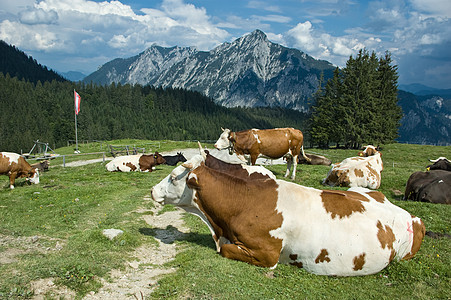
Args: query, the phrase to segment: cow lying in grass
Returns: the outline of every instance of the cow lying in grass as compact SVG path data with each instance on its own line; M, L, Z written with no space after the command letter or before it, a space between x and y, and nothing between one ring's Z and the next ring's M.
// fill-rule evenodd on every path
M347 158L338 164L333 164L327 176L323 181L323 184L331 186L363 187L373 189L379 189L381 182L381 172L383 169L383 163L381 158L381 154L374 146L368 145L363 152L359 152L359 156Z
M409 259L418 251L425 233L425 227L421 220L389 202L382 193L361 188L354 188L347 191L324 191L302 186L266 175L269 171L261 166L234 166L227 171L219 165L213 166L203 152L177 167L164 179L151 189L152 198L157 202L176 205L201 218L210 229L218 251L223 257L243 261L257 266L274 268L279 263L286 263L305 268L309 272L321 275L354 276L373 274L385 268L392 260Z
M140 172L152 172L156 165L163 164L166 162L162 155L157 152L154 154L149 155L141 154L126 156L122 156L114 158L113 160L106 164L106 169L112 172L116 171L121 172L131 172L135 171Z

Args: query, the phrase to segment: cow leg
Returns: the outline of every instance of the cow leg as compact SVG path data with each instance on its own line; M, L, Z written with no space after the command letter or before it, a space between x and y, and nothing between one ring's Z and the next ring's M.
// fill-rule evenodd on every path
M286 157L287 163L287 169L285 174L284 177L288 177L289 175L291 170L292 162L293 157L291 155L287 155Z
M268 255L261 255L261 257L256 253L251 254L249 250L243 246L244 245L239 246L235 244L224 244L221 248L220 254L224 257L231 259L245 262L254 265L262 267L275 267L278 261L278 257L274 258L268 257Z
M295 155L292 160L293 160L293 169L291 179L294 180L295 180L296 174L297 165L298 157L299 156Z
M10 185L10 189L14 189L15 180L17 176L17 173L14 172L9 175Z
M251 162L251 165L255 165L256 163L257 157L258 159L259 154L251 154L250 158Z

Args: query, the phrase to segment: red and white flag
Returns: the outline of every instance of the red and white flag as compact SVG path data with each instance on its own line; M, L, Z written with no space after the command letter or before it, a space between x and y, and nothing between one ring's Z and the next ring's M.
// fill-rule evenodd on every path
M80 110L80 106L81 98L79 94L74 90L75 107L75 112L77 116Z

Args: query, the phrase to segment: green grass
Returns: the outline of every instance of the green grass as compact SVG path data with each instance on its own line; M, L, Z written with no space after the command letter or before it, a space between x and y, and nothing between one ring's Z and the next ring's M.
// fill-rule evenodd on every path
M17 180L16 189L10 191L6 175L0 183L0 241L7 238L19 241L38 235L38 243L16 243L14 247L22 250L14 261L0 264L0 299L26 299L34 294L29 282L42 278L53 278L56 284L66 286L75 291L79 299L91 290L97 291L101 285L100 277L107 278L110 270L124 268L133 251L140 246L155 244L155 239L150 235L141 233L140 229L149 227L141 217L146 212L138 213L140 208L153 208L153 202L143 199L150 194L150 188L167 175L174 167L158 166L156 171L151 173L110 173L105 170L104 164L98 163L79 167L63 168L54 159L49 171L41 175L41 182L37 185L27 185L23 179ZM176 267L177 271L161 278L157 290L149 298L268 299L445 299L451 298L451 263L450 258L451 240L446 238L434 239L426 236L419 252L412 260L393 263L378 274L361 277L344 278L313 275L292 266L280 265L273 271L226 259L217 254L209 230L198 218L187 214L184 219L192 231L177 241L183 249L168 266ZM450 155L451 147L441 147L393 144L385 146L382 152L383 166L381 191L393 202L413 214L422 218L425 223L427 230L450 234L451 216L451 206L403 201L399 193L404 191L406 181L412 172L424 169L428 163L427 159ZM295 183L322 189L321 181L327 174L329 167L299 165ZM307 151L323 154L337 162L347 157L357 155L355 150L323 149L307 149ZM196 143L161 141L158 151L197 147ZM102 235L102 229L115 228L123 230L124 234L111 241ZM105 145L95 144L79 145L82 153L106 151ZM123 140L109 142L113 145L134 145L138 147L156 142L150 141ZM280 179L285 172L284 166L273 165L268 167ZM61 154L72 154L73 146L55 150ZM0 243L0 256L7 252L11 245ZM83 156L74 156L70 159L90 159ZM162 213L175 209L169 205ZM33 251L26 250L32 244Z

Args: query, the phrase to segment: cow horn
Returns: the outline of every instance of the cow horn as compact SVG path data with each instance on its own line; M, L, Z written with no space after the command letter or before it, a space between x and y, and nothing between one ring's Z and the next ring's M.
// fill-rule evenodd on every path
M222 127L221 128L221 129L224 133L225 129Z
M429 161L434 163L442 159L445 160L449 162L449 160L445 157L440 157L435 160L433 160L429 159Z
M206 154L204 150L203 150L200 142L198 141L199 150L200 152L200 156L201 154L204 160L206 159Z

